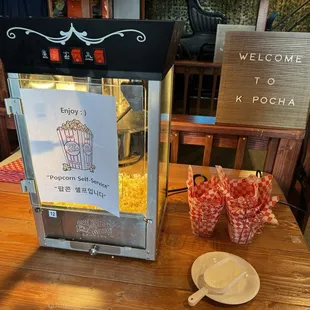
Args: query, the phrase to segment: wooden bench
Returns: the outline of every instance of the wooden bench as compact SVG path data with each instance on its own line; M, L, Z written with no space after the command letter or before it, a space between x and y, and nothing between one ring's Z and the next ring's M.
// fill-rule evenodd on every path
M223 125L218 124L214 125L207 124L207 117L201 116L177 115L173 115L172 119L170 140L171 144L171 153L170 162L174 163L178 163L179 144L199 145L204 147L204 152L202 166L209 166L213 147L216 146L226 148L236 148L236 155L234 165L234 169L241 169L246 149L264 150L267 151L264 166L264 171L273 174L277 180L283 192L287 195L290 188L303 139L305 134L305 130L287 129L257 128Z

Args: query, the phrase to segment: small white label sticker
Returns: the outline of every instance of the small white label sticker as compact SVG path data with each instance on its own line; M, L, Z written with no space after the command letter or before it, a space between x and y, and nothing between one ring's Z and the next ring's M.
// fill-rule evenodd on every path
M57 211L52 210L48 210L49 216L49 217L56 218L57 218Z

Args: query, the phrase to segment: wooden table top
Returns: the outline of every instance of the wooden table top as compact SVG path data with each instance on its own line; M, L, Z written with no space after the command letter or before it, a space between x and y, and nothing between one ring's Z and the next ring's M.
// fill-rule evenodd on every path
M101 255L91 257L86 253L38 247L36 232L30 204L27 195L18 192L18 186L0 184L0 199L1 203L0 214L0 310L74 309L100 310L131 309L190 309L186 300L196 289L190 277L190 268L195 259L202 254L211 251L223 251L232 253L243 258L253 265L260 277L261 285L258 295L247 304L233 307L237 309L249 309L262 310L266 309L279 310L310 309L310 255L302 235L289 208L280 204L276 205L274 211L279 221L279 226L266 225L262 234L256 237L250 246L231 244L227 233L226 220L223 215L213 237L209 239L200 238L191 234L186 193L170 196L169 202L161 235L158 258L156 262ZM183 187L187 176L187 166L170 164L170 188ZM205 298L193 309L225 309L225 306ZM194 167L194 173L203 173L208 176L216 171L210 167ZM249 175L248 171L226 170L229 176L240 177ZM282 194L275 181L273 194Z

